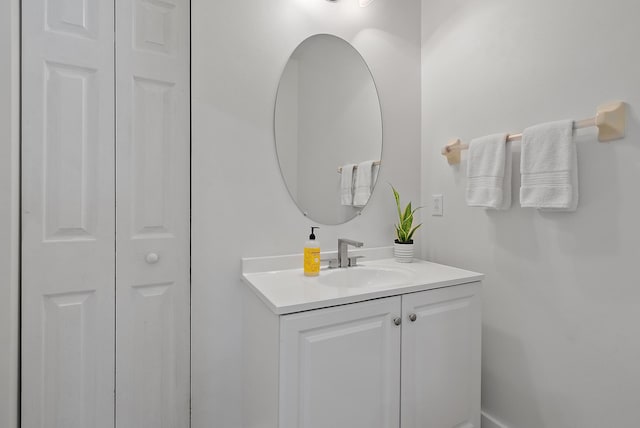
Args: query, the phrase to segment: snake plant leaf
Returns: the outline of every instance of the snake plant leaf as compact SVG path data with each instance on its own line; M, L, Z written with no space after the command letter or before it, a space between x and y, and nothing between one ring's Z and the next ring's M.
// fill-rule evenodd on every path
M401 224L400 227L403 231L408 232L411 228L412 224L412 220L410 217L409 219L405 219Z
M413 228L408 235L407 238L408 241L411 240L414 233L422 224L422 223Z
M405 218L405 219L411 216L412 212L411 207L411 202L409 202L405 209L403 214L403 218Z
M402 219L402 216L400 202L400 198L399 194L395 188L391 185L394 195L395 200L396 202L398 213L399 218Z

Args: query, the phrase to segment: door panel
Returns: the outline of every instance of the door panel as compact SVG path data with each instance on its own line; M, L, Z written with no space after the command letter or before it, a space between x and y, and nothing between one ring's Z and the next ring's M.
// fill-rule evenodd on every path
M422 428L427 427L450 428L480 428L480 360L481 318L479 292L479 283L475 283L404 295L402 303L403 321L402 341L402 428ZM416 317L415 323L409 319L414 313Z
M285 316L281 317L281 355L280 428L317 428L338 427L361 428L399 428L400 350L400 327L393 324L393 319L400 314L400 296Z
M100 127L98 123L100 96L96 69L45 62L44 77L46 81L45 103L44 155L43 173L44 177L44 233L46 242L96 240L95 231L99 206L95 198L102 193L96 176L101 166L99 147L95 143L99 138Z
M190 296L189 269L190 173L189 90L189 0L116 0L117 38L116 58L117 74L116 94L117 208L117 245L116 416L117 428L180 428L189 426L190 360L189 312Z
M22 0L22 112L22 427L113 428L114 382L115 213L114 178L114 113L113 2L103 0L87 1L53 0L46 2L38 0Z

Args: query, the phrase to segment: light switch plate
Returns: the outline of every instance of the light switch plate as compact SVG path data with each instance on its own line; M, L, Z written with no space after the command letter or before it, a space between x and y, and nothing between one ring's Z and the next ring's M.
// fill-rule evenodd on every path
M441 194L436 194L432 195L432 216L443 216L443 195Z

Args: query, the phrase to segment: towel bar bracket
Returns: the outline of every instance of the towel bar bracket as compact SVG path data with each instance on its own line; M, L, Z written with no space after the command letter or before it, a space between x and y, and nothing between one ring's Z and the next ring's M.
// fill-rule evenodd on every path
M599 106L595 119L595 126L597 126L599 131L598 136L600 142L607 142L623 138L625 137L626 129L626 120L627 116L626 109L626 104L623 102L617 102Z
M461 163L461 152L463 149L462 147L463 145L460 139L456 139L449 142L442 150L442 154L446 157L449 164L454 165Z

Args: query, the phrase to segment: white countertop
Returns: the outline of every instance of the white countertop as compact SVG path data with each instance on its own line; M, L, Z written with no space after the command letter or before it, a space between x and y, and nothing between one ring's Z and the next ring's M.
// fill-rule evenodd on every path
M440 264L417 260L412 263L399 263L392 259L367 260L354 267L343 269L384 269L403 272L403 279L395 283L377 284L372 286L350 287L335 286L323 284L322 276L332 274L335 269L322 268L319 277L305 277L302 268L274 270L256 272L254 268L257 264L263 267L269 267L269 258L243 259L243 280L270 309L273 313L280 315L379 298L474 282L482 280L485 275ZM282 258L273 258L276 266L282 266Z

